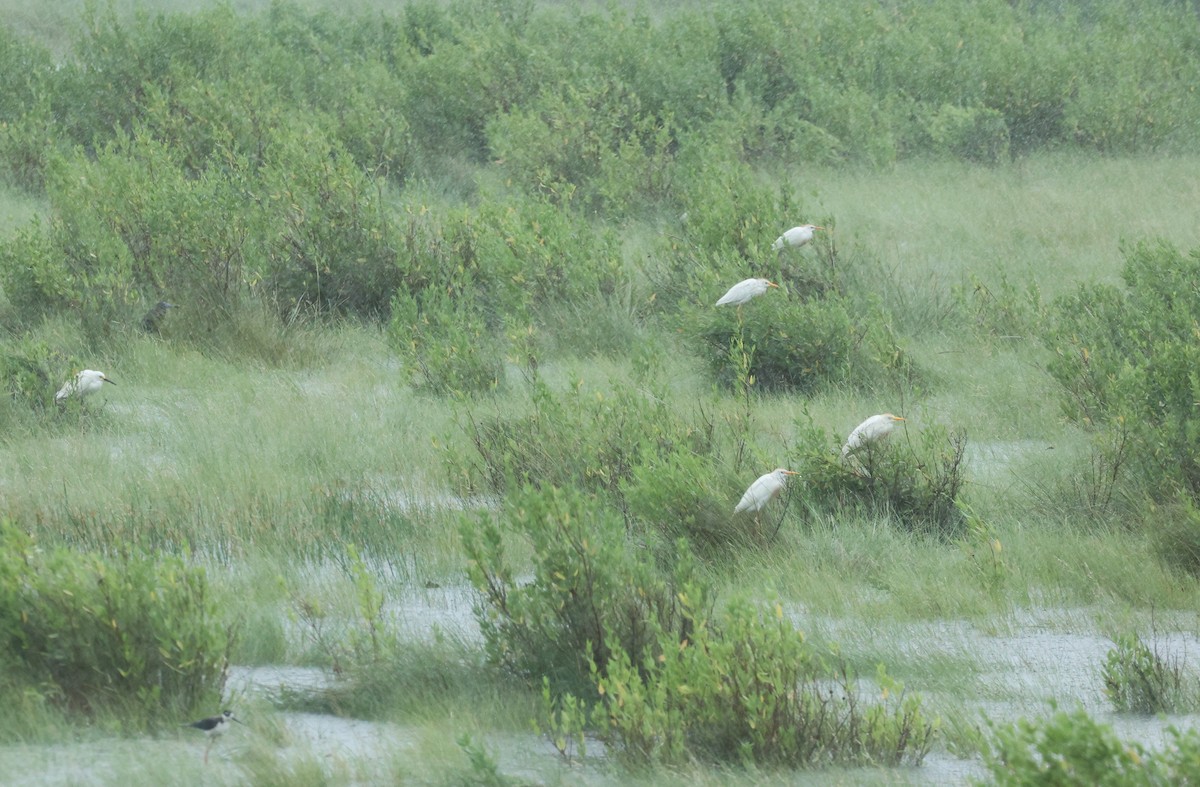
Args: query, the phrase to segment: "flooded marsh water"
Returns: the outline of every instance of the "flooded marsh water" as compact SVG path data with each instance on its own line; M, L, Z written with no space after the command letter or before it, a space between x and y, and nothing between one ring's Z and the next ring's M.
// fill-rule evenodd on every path
M398 775L424 772L433 751L457 767L466 768L466 756L436 728L348 718L272 708L284 694L317 694L336 685L338 678L329 669L283 665L232 667L226 693L238 707L254 708L259 717L249 716L212 746L209 765L203 765L205 742L174 729L153 737L100 739L74 744L0 746L0 783L7 785L103 785L121 782L151 783L169 773L169 783L246 784L248 763L268 752L277 767L323 768L332 784L392 783ZM1112 713L1099 671L1113 642L1093 629L1091 610L1034 609L1013 612L1007 619L983 626L967 621L899 623L866 633L853 621L823 620L816 624L825 637L842 640L844 652L874 638L902 658L946 658L974 669L968 696L944 697L911 684L934 712L944 701L974 710L979 725L1048 715L1051 702L1066 710L1082 707L1124 737L1153 749L1163 746L1168 725L1186 729L1200 723L1200 715L1152 718ZM547 741L535 733L494 732L474 735L474 743L494 758L502 773L537 784L620 784L623 780L597 741L589 746L587 761L566 764ZM471 612L472 591L461 586L411 588L390 604L387 613L408 637L427 638L443 632L478 644L478 627ZM796 774L795 783L826 783L822 776L850 784L961 784L987 776L979 758L962 760L937 749L918 768L842 770ZM1200 651L1200 640L1190 630L1162 634L1154 643L1161 653L1182 656ZM804 612L795 608L789 613L798 626L804 627Z

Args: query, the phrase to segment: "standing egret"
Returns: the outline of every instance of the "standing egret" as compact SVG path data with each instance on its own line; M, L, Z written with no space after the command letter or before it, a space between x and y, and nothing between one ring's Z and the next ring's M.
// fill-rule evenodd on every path
M208 739L206 747L204 760L207 765L209 751L217 737L223 734L226 729L230 726L230 722L242 723L234 717L231 710L224 710L221 715L205 718L181 726L195 728L203 731Z
M732 287L716 302L717 306L732 304L739 306L768 291L772 287L778 288L778 285L764 278L750 278L737 283Z
M78 397L81 401L102 388L103 383L116 384L102 372L88 369L79 372L70 380L65 383L55 395L55 401L59 406L64 405L66 400L71 397Z
M861 474L866 474L865 470L853 455L857 452L884 439L894 431L905 418L889 413L884 413L872 416L861 423L851 431L841 451L842 458L852 462Z
M759 512L773 499L778 496L785 486L788 476L799 475L795 471L779 468L761 476L750 485L735 508L733 513L739 513L744 511Z
M809 224L799 226L794 227L783 233L772 245L772 250L779 251L783 249L787 246L794 247L799 247L808 243L813 239L815 230L826 230L821 226Z

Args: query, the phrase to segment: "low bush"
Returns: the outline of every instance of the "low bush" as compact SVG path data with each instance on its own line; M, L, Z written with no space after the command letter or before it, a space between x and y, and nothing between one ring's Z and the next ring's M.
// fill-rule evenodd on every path
M1159 653L1157 645L1152 650L1139 636L1128 634L1117 637L1114 647L1108 651L1102 672L1105 692L1117 711L1145 714L1176 713L1192 710L1198 698L1195 679L1187 675L1179 659Z
M540 376L531 380L529 411L526 415L484 417L476 412L464 414L463 426L474 447L474 456L450 455L448 461L453 481L469 489L485 486L498 493L528 485L540 487L570 487L609 494L612 502L620 501L621 485L631 479L637 466L659 461L678 449L702 455L714 450L712 424L701 419L691 423L669 405L667 398L647 395L635 389L589 390L580 381L562 391L555 391Z
M13 418L19 420L18 412L42 412L49 407L58 388L68 378L66 359L51 350L44 341L26 337L7 344L0 352L0 379L4 379L9 400L6 405L14 407ZM11 427L12 423L0 415L0 422ZM0 404L0 413L7 411L7 406ZM58 377L61 371L62 381Z
M1160 752L1149 752L1138 743L1120 740L1110 726L1097 722L1082 709L1071 712L1056 710L1048 719L1033 721L1022 719L1011 725L990 727L992 734L983 751L984 762L995 785L1015 787L1032 784L1083 785L1178 784L1194 783L1200 776L1200 731L1169 728L1167 746Z
M177 557L113 557L38 544L7 522L0 529L0 658L9 680L20 684L22 691L34 691L67 710L88 715L106 710L119 710L134 725L160 719L178 719L198 710L218 707L226 676L233 631L222 623L209 593L203 569L190 567Z
M997 164L1009 159L1009 132L1002 113L988 107L960 107L948 104L943 106L929 119L928 130L933 151L971 161L987 164Z
M794 220L754 228L760 248L747 247L750 265L731 266L721 253L698 254L679 242L671 245L671 266L679 273L665 284L678 290L674 280L685 274L693 290L674 294L680 301L680 330L693 340L716 382L727 388L739 387L746 369L761 390L810 393L838 386L880 391L919 380L923 375L901 346L883 300L894 284L871 258L841 255L832 237L832 222L807 246L768 252L768 247ZM739 306L714 306L719 297L739 280L764 277L779 286ZM693 220L690 215L683 231L690 236Z
M802 444L809 447L794 465L805 479L806 501L809 507L839 515L850 513L889 516L906 530L952 540L966 535L969 524L958 503L967 481L964 459L967 440L964 433L933 424L918 431L910 427L880 443L869 445L847 461L842 460L819 434L805 439Z
M592 672L603 707L592 714L600 719L605 742L625 760L640 764L679 764L697 759L754 767L798 768L832 765L919 765L931 746L939 723L926 717L917 696L905 696L902 687L888 677L881 664L877 677L883 698L875 703L863 697L865 689L840 666L831 665L784 616L778 602L770 611L735 599L719 617L687 606L688 594L681 594L688 625L681 639L675 632L660 638L656 648L637 659L615 645L606 669Z
M691 447L680 445L663 455L645 459L633 467L629 478L620 484L620 498L631 528L650 545L671 554L678 539L686 539L693 551L701 558L714 559L751 546L764 546L772 534L772 528L751 526L744 518L733 514L734 501L721 481L726 469L709 454L696 452Z
M614 647L640 663L658 644L658 632L672 632L678 639L684 622L679 610L678 591L692 580L693 567L681 542L672 571L661 570L650 555L628 536L623 518L600 499L587 493L545 485L539 489L528 487L510 494L498 515L484 514L464 519L460 531L468 562L468 574L481 597L477 612L489 661L534 684L548 678L554 692L586 693L591 670L606 671ZM522 576L507 554L514 545L530 554L533 576Z
M1200 345L1196 343L1195 327L1200 318L1200 293L1193 284L1200 275L1200 249L1184 254L1164 243L1143 243L1124 249L1123 289L1107 285L1081 286L1077 292L1056 300L1042 338L1053 354L1047 369L1061 388L1063 411L1072 419L1119 438L1100 441L1099 448L1112 452L1105 462L1122 473L1113 482L1132 487L1158 502L1173 502L1181 495L1194 502L1200 498L1200 423L1200 378L1194 371L1200 364Z
M713 378L726 389L738 387L743 352L749 356L748 370L761 390L801 393L810 393L840 387L882 391L914 375L914 366L884 323L855 314L847 300L837 296L801 301L784 293L770 292L738 309L722 307L697 317L702 323L696 335Z
M409 377L415 389L437 395L472 395L496 391L505 384L503 342L488 327L476 310L470 292L460 293L456 297L430 287L419 298L405 293L398 293L393 300L390 339L409 368Z

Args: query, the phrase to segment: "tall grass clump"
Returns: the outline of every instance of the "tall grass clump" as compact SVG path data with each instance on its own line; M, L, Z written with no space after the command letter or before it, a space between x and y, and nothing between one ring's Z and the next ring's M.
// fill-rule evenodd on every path
M135 727L160 719L175 719L219 705L234 631L225 626L209 594L204 570L186 566L179 557L109 556L40 545L8 522L0 530L0 657L5 669L4 692L38 693L46 703L85 718L114 711Z
M460 642L440 631L428 639L406 635L386 589L380 586L376 567L363 557L352 543L347 545L342 557L343 568L350 587L348 606L331 603L325 593L314 593L300 581L290 587L294 619L306 648L305 658L331 670L335 678L328 686L310 690L284 688L276 698L278 704L287 708L361 718L413 718L435 713L449 706L468 706L497 689L497 673L483 663L483 656L477 647Z

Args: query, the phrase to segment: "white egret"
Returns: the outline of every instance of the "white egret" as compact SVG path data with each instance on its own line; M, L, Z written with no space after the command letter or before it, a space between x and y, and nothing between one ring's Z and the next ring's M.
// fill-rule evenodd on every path
M81 401L102 388L103 383L116 384L102 372L88 369L79 372L70 380L65 383L55 395L55 403L62 406L69 397L78 397Z
M861 423L851 431L841 451L842 458L853 463L860 474L866 474L865 470L853 455L859 451L884 439L894 431L905 418L889 413L884 413L872 416Z
M778 288L778 285L764 278L750 278L737 283L732 287L716 302L717 306L732 304L739 306L768 291L772 287Z
M195 728L203 731L208 739L208 743L206 747L204 760L207 765L209 751L216 737L222 735L232 722L242 723L233 716L232 710L225 710L220 715L206 718L181 726Z
M818 225L806 224L800 226L794 227L783 233L772 245L772 250L779 251L785 248L785 246L796 247L802 246L810 242L814 236L814 231L819 230L824 230L825 228Z
M773 499L778 496L785 486L788 476L799 475L795 471L779 468L761 476L750 485L735 508L734 513L746 511L759 512Z

